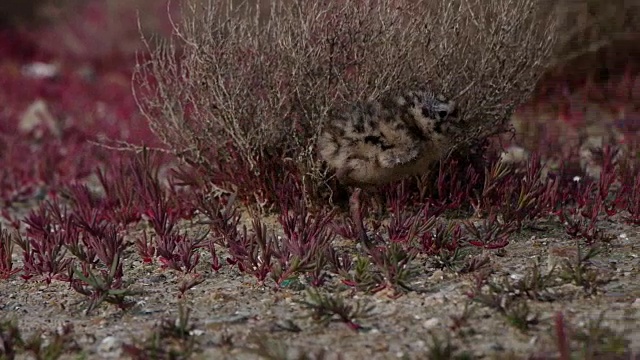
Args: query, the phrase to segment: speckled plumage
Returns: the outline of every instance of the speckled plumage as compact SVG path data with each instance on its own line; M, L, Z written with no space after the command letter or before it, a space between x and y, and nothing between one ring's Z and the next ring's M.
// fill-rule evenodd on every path
M365 187L376 186L408 176L424 173L432 163L440 159L452 141L452 135L459 131L457 114L455 102L451 101L427 91L411 91L400 95L387 97L377 101L362 102L355 104L349 109L331 117L328 121L319 139L319 154L336 173L339 180L344 184Z

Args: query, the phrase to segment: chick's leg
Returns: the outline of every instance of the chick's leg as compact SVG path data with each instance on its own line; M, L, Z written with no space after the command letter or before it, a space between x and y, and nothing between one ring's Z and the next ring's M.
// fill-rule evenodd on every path
M356 188L352 194L350 198L349 203L350 211L352 220L356 229L359 240L361 241L363 245L368 246L370 245L370 241L365 228L362 216L362 189Z
M352 221L355 228L356 234L360 242L369 247L370 242L364 224L362 216L363 215L362 202L362 189L356 186L349 200L349 208ZM346 166L338 170L336 174L339 181L343 183L349 183L350 181L349 176L355 166ZM356 185L352 183L351 185Z

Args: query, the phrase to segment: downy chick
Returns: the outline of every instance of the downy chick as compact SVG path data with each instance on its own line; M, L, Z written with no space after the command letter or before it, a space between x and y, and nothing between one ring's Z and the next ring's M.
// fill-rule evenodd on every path
M359 234L360 240L366 245L370 245L361 214L361 188L371 188L410 176L423 174L428 171L429 166L443 157L453 145L453 140L461 131L455 102L427 91L410 91L401 95L393 96L381 100L354 104L351 108L332 117L324 129L318 141L320 156L336 174L339 181L344 184L357 187L350 199L351 216Z
M319 150L321 158L336 172L336 176L343 184L361 187L374 187L409 176L423 174L431 164L440 159L451 145L451 135L456 133L457 114L455 102L451 101L427 91L413 91L397 96L393 96L382 100L355 104L347 111L334 116L327 124L319 140Z

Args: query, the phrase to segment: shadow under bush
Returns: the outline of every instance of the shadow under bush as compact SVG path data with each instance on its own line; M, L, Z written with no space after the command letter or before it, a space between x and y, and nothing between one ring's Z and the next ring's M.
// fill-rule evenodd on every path
M27 24L31 24L42 20L43 12L44 8L52 3L54 1L46 0L4 0L0 2L0 29L19 26Z
M586 86L607 86L607 83L626 80L622 78L631 74L637 74L640 69L637 64L640 60L640 0L579 0L561 0L550 2L549 8L554 8L558 26L558 34L554 50L547 69L538 84L533 101L552 101L563 95L561 87L565 85L572 91L580 90ZM607 100L600 94L589 99L597 101Z

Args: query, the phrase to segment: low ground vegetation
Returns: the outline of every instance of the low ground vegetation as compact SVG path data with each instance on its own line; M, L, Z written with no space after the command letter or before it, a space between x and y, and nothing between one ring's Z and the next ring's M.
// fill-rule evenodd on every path
M138 359L207 357L318 358L365 356L446 359L483 357L552 359L591 358L632 358L639 348L637 302L637 227L640 223L640 164L637 140L638 75L631 54L618 74L613 72L615 51L633 54L629 27L563 30L569 18L584 16L594 28L600 21L561 2L554 6L529 0L461 1L277 2L267 9L223 2L191 2L165 21L171 34L158 43L148 36L139 38L135 21L116 35L137 34L131 46L110 47L107 55L94 51L90 29L102 23L105 8L118 15L117 1L94 1L79 16L87 26L64 31L82 46L56 52L34 40L34 33L3 27L0 46L9 55L0 62L0 100L8 106L0 114L0 200L3 218L0 235L0 357L125 356ZM344 206L345 192L317 158L315 140L327 114L346 103L424 82L459 100L471 128L459 147L421 178L406 179L369 194L360 209L373 244L362 245ZM560 65L578 59L590 62L611 59L579 79ZM502 154L506 143L523 146L528 155L508 162ZM611 117L590 122L583 104L593 104ZM545 115L572 133L572 142L557 136ZM497 342L507 325L514 335ZM595 136L602 138L598 146L584 146ZM580 37L571 49L565 36ZM514 111L516 138L509 136ZM62 18L55 29L71 25ZM62 325L47 323L47 315Z

